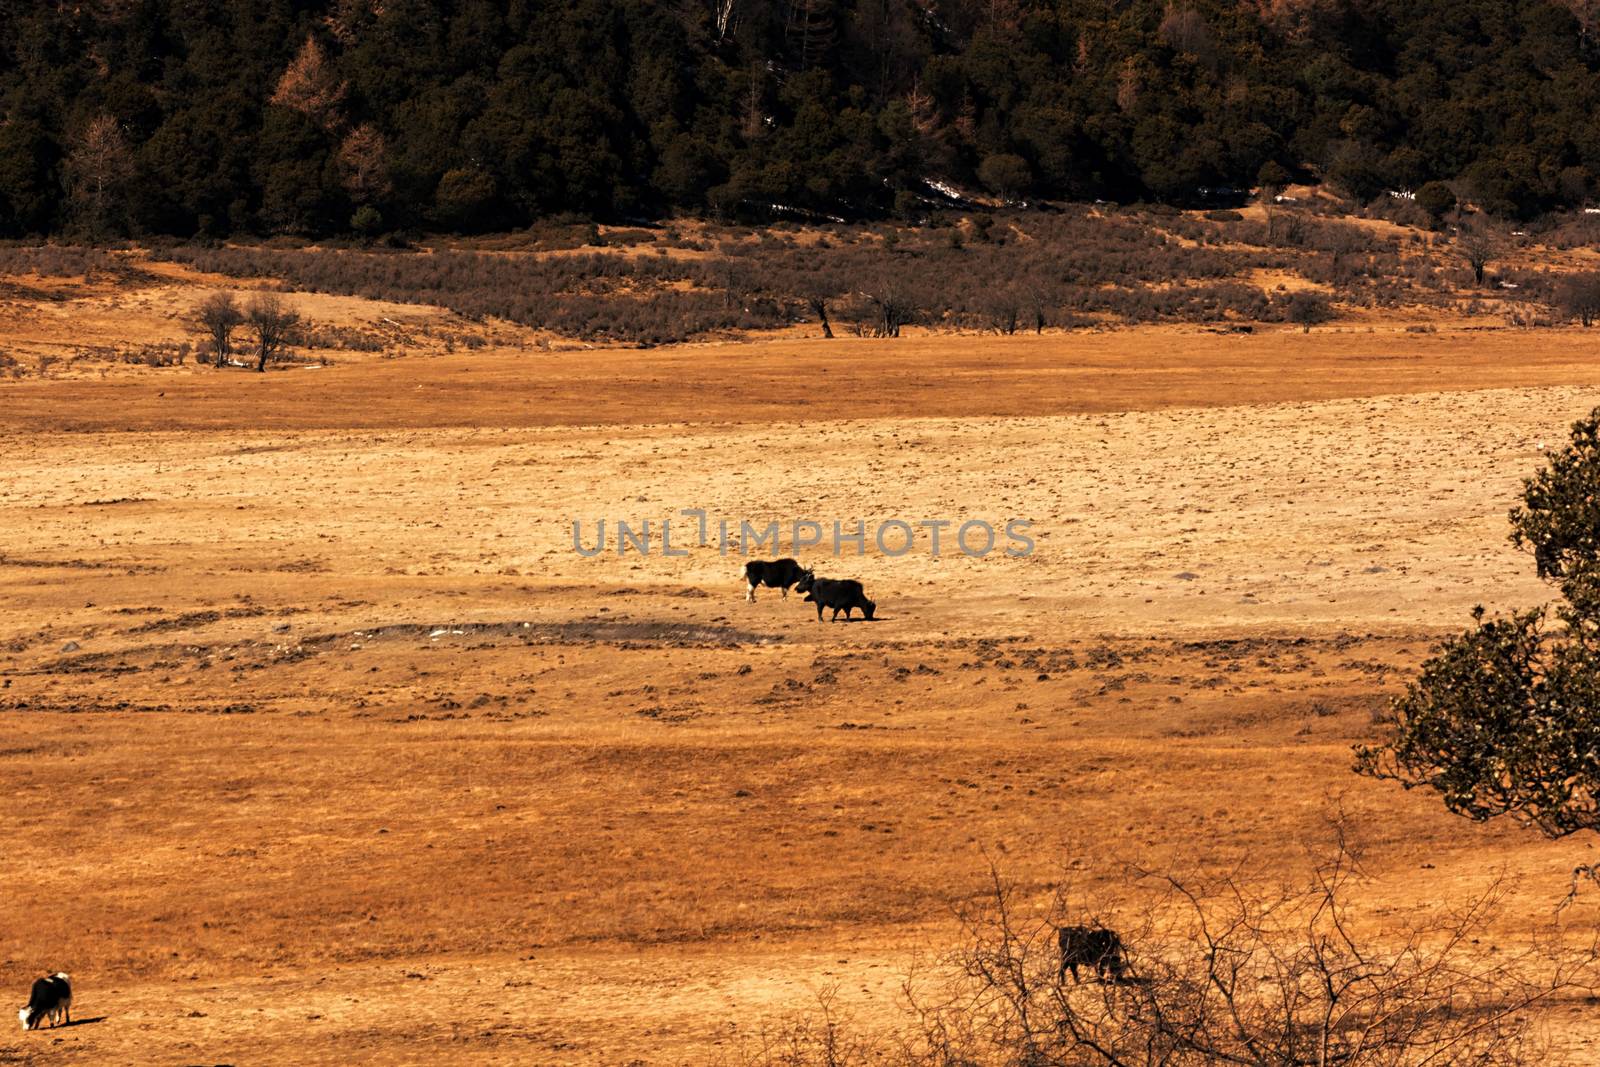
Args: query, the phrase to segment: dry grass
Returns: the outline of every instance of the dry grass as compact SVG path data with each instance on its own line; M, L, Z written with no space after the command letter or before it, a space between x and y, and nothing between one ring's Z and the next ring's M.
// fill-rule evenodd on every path
M1449 819L1432 801L1350 776L1349 751L1438 634L1460 626L1471 603L1526 603L1540 592L1502 532L1518 478L1591 400L1595 372L1579 333L1407 333L1270 333L1241 338L1168 330L1005 339L942 337L524 355L501 346L426 361L352 357L325 371L243 375L188 365L142 376L1 383L0 770L21 823L0 862L14 934L0 951L0 990L60 967L76 976L84 1027L0 1038L0 1060L123 1062L705 1062L832 983L866 1025L885 1018L912 957L951 945L954 906L980 890L997 855L1028 893L1049 896L1066 868L1083 888L1110 885L1123 860L1294 870L1336 796L1367 837L1380 914L1400 915L1483 886L1503 864L1515 882L1508 915L1542 914L1564 889L1572 847ZM744 605L732 561L700 547L682 559L576 558L568 545L572 517L663 518L692 505L729 518L1027 516L1046 537L1031 560L867 556L824 566L865 579L883 621L832 627L772 593ZM160 310L131 302L202 287L182 278L79 311L84 329L122 309L129 343L159 343ZM329 325L363 329L398 310L349 298L303 296ZM1571 1002L1548 1014L1562 1047L1581 1059L1593 1009ZM34 341L58 339L69 323L39 317Z

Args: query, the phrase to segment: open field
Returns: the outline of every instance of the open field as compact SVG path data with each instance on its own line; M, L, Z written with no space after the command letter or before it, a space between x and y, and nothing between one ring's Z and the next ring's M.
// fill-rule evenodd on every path
M740 1041L831 987L866 1024L893 1019L905 968L950 946L952 905L981 891L990 858L1032 892L1114 893L1124 861L1294 874L1340 803L1367 847L1369 896L1398 917L1513 875L1505 943L1550 911L1587 846L1449 818L1434 799L1352 777L1349 753L1438 636L1462 628L1474 603L1502 609L1546 596L1504 531L1520 479L1596 399L1600 375L1581 331L1274 332L1228 337L1171 329L997 339L956 336L545 352L496 347L428 359L366 360L262 376L202 367L0 382L0 769L15 827L1 861L0 987L17 1000L35 973L71 971L86 1025L26 1035L0 1029L0 1063L225 1062L697 1063L736 1058ZM732 520L1029 519L1039 547L1033 557L853 556L818 569L863 578L881 621L832 626L770 590L746 605L734 559L673 532L684 557L575 554L571 521L670 519L687 507ZM1592 1003L1553 1007L1559 1062L1591 1062ZM1565 918L1593 926L1594 901L1582 899Z

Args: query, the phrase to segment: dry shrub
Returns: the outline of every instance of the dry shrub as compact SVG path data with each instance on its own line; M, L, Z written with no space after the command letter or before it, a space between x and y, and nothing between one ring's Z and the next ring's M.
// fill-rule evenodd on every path
M1338 291L1340 304L1352 307L1445 307L1472 280L1456 256L1319 213L1322 207L1272 210L1269 221L1131 209L1104 214L1078 205L1049 213L939 214L925 227L833 226L808 245L788 233L713 226L690 238L678 230L631 230L602 235L588 223L572 218L546 221L528 232L475 240L465 247L405 251L258 246L162 248L151 253L229 276L279 278L300 289L446 307L478 321L498 319L590 341L655 344L773 329L820 319L818 300L843 329L866 336L895 337L904 326L1005 331L1092 317L1135 323L1280 320L1268 298L1246 277L1255 270L1290 272ZM602 246L643 243L708 252L705 257L619 254ZM1547 280L1523 295L1544 302L1553 297ZM1021 309L1013 326L1009 304Z
M1247 268L1245 255L1186 246L1134 219L1067 212L987 227L1001 235L1025 227L1027 240L990 241L952 248L938 230L896 229L893 242L874 240L866 229L841 229L824 249L801 246L786 236L728 228L720 231L716 257L695 260L596 253L552 256L448 250L424 253L195 246L160 250L157 255L231 277L278 277L298 288L396 301L442 305L475 319L498 318L578 338L643 343L665 343L721 333L775 328L811 318L815 298L840 306L842 321L856 321L862 333L891 337L909 323L984 329L994 309L974 302L999 289L1026 293L1029 312L1041 305L1051 321L1063 310L1111 310L1092 298L1095 291L1111 284L1125 290L1173 282L1219 282ZM1159 301L1144 312L1144 319L1205 316L1220 302L1212 298ZM1243 308L1258 303L1235 292L1220 303ZM641 231L617 235L633 242L651 234Z
M1255 1067L1451 1067L1534 1064L1543 1057L1543 1040L1533 1021L1536 1010L1591 984L1600 952L1592 930L1571 944L1557 926L1535 927L1515 945L1490 945L1489 931L1507 896L1504 883L1409 922L1358 903L1367 880L1341 831L1333 848L1301 884L1265 890L1238 876L1189 878L1130 868L1115 905L1074 907L1061 895L1040 905L995 872L989 891L960 910L964 941L932 970L906 982L911 1021L875 1042L849 1035L835 1010L795 1020L740 1051L749 1067L846 1067L889 1064L919 1067L1196 1067L1231 1063ZM1055 932L1065 924L1103 925L1121 935L1127 966L1120 978L1062 979Z
M147 272L141 270L107 248L66 245L28 245L0 244L0 276L33 275L65 278L80 277L90 282L98 277L106 277L124 284L147 284L158 280Z
M191 352L191 345L187 342L155 342L117 350L116 357L123 363L156 367L179 366L183 364Z
M389 341L388 335L372 329L343 325L300 323L293 332L290 343L303 348L363 352L378 352L383 350Z

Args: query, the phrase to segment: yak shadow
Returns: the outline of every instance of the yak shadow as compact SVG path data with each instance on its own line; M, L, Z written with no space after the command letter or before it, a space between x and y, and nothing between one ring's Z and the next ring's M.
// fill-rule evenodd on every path
M97 1024L106 1021L108 1016L93 1017L74 1019L54 1027L43 1027L42 1030L47 1030L78 1027L81 1026Z

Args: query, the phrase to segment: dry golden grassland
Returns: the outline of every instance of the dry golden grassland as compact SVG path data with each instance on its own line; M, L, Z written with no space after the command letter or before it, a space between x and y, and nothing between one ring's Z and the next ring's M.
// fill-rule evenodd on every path
M894 1024L902 976L958 937L951 908L981 892L992 861L1034 898L1062 887L1115 912L1125 862L1294 878L1341 806L1367 852L1362 897L1396 922L1509 876L1504 944L1548 917L1589 846L1451 818L1434 799L1353 777L1350 756L1436 639L1463 626L1472 604L1504 609L1546 596L1504 527L1521 479L1596 400L1600 366L1583 331L1283 329L1230 338L1179 327L1011 338L944 336L560 351L521 347L506 325L482 328L484 348L341 359L319 369L92 368L0 382L0 763L11 833L1 854L0 988L20 1006L33 976L71 971L81 1026L0 1036L0 1063L700 1063L737 1058L741 1040L833 990L863 1026ZM686 557L574 553L572 519L663 520L685 507L732 519L1026 518L1038 539L1032 557L818 557L819 572L861 578L880 607L876 623L818 623L810 606L768 590L745 604L736 558L691 543ZM184 336L187 309L220 281L174 269L169 284L10 303L0 347ZM444 311L295 293L303 313L323 323L446 328ZM1593 1004L1568 998L1545 1008L1562 1063L1594 1062ZM1582 897L1563 921L1593 927L1594 900Z

